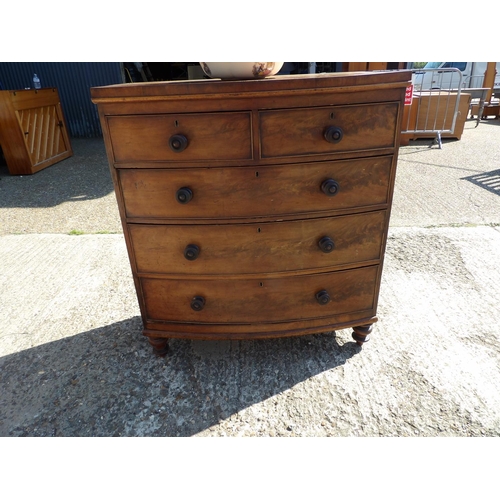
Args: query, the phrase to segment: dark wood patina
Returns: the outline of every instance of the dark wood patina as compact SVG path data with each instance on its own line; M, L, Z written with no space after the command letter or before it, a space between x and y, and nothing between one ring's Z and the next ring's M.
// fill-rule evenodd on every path
M366 342L377 318L376 313L393 191L405 90L411 75L407 71L284 76L245 81L200 80L118 85L91 89L92 101L97 103L146 336L158 354L166 354L168 338L213 339L249 339L311 334L353 326L353 339L360 345Z

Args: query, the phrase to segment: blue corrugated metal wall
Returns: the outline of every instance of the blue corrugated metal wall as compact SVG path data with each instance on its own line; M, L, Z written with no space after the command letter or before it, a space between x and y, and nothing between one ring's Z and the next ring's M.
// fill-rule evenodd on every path
M56 87L59 93L63 110L69 131L71 137L98 137L102 135L96 106L90 101L90 87L122 83L122 72L120 63L67 62L0 62L0 90L15 90L33 87L32 79L35 72L40 79L42 87Z

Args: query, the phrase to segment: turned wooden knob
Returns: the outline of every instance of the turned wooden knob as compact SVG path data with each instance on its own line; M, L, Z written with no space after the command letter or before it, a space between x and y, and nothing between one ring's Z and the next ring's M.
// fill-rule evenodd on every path
M193 261L197 259L199 255L200 251L200 248L196 245L192 244L188 244L190 245L187 245L184 251L184 257L188 260Z
M316 299L320 305L325 305L329 303L331 299L330 296L326 290L322 290L317 293L316 294Z
M321 189L323 193L324 193L328 196L335 196L338 192L340 188L339 183L336 181L332 179L326 179L321 185Z
M187 138L183 135L179 134L178 134L171 136L169 139L169 146L173 152L180 152L186 149L188 142Z
M325 236L319 240L318 245L322 252L327 253L329 253L333 251L335 246L334 242L329 236Z
M193 197L193 193L191 189L187 187L181 187L176 193L176 199L179 203L184 204L188 203Z
M333 126L329 126L331 127L327 127L324 131L324 138L329 142L334 144L338 143L342 140L343 136L343 132L341 128Z
M195 311L200 311L204 308L205 304L205 300L204 297L200 296L194 296L191 302L191 308Z

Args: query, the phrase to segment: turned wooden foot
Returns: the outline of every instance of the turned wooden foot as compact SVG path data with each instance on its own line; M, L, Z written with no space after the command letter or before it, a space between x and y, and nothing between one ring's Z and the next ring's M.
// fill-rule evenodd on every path
M148 340L150 344L153 348L154 353L159 356L164 356L167 354L168 350L168 339L162 338L156 338L148 337Z
M373 323L368 325L364 325L353 327L352 338L356 341L357 345L361 346L365 343L369 341L369 335L373 329Z

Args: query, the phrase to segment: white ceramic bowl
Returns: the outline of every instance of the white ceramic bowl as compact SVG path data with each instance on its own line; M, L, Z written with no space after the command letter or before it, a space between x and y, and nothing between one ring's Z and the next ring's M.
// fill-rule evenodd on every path
M200 62L201 67L206 75L212 78L231 79L248 79L263 78L267 76L275 75L282 67L284 63L282 62Z

